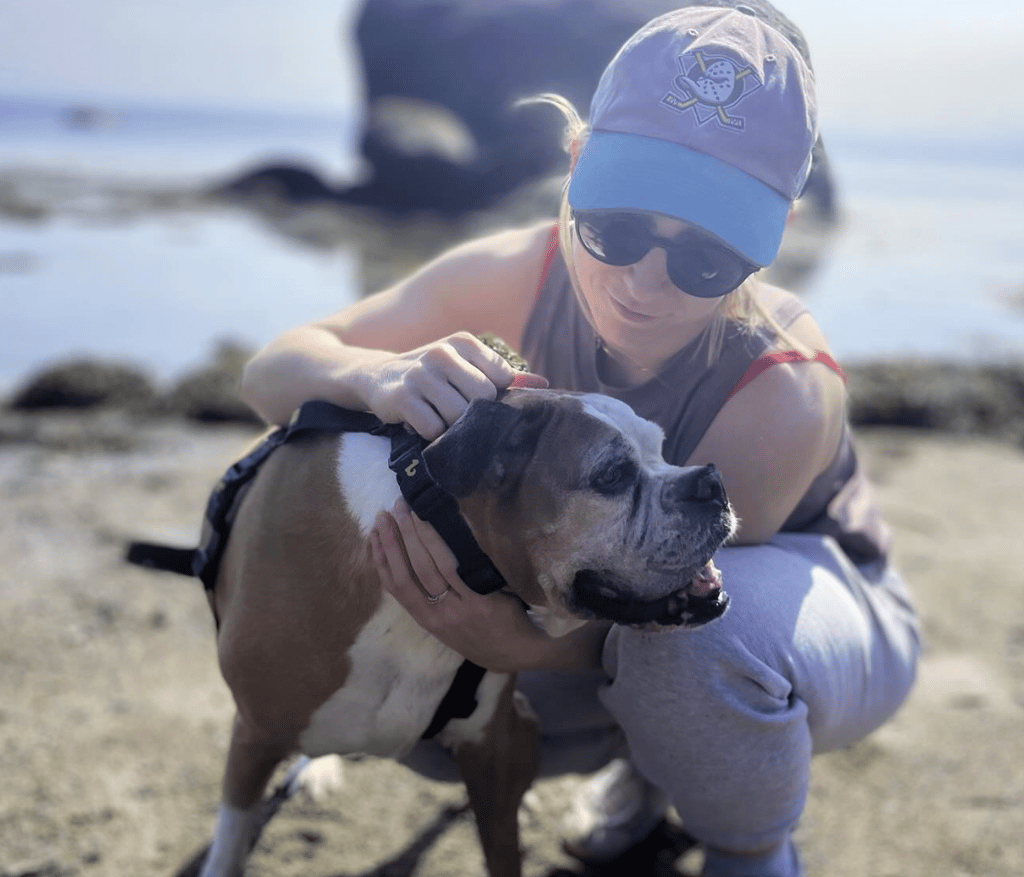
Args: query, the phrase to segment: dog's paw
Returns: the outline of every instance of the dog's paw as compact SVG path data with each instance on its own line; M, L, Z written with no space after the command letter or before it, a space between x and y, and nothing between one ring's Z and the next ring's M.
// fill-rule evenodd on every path
M343 759L337 755L328 755L313 759L302 771L297 780L298 791L304 792L315 802L322 802L332 795L340 791L344 783L343 768Z

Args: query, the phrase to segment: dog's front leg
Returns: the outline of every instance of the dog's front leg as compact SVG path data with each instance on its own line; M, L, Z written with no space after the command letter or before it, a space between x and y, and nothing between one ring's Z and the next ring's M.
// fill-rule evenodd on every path
M237 716L234 723L222 788L222 801L218 811L213 840L201 870L200 877L241 877L246 860L252 847L263 792L277 764L288 755L290 747L268 742L252 729L241 716Z
M488 870L490 877L521 877L521 851L519 845L518 811L523 795L538 774L540 759L540 738L538 724L524 695L514 692L514 675L501 678L489 673L481 687L479 712L493 704L493 714L484 725L475 713L468 719L450 723L450 727L461 739L455 740L446 732L451 750L467 788ZM488 683L501 686L495 702L485 689Z

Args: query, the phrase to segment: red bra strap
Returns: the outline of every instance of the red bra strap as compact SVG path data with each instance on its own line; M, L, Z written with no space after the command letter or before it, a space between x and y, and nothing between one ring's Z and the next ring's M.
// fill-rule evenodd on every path
M551 229L538 284L536 289L535 300L539 297L541 291L548 277L555 254L558 248L559 238L559 231L557 223Z
M752 363L734 387L729 396L730 399L762 373L774 365L782 363L803 362L821 362L838 374L845 384L847 377L845 372L832 357L819 350L812 359L795 350L781 352L764 355Z

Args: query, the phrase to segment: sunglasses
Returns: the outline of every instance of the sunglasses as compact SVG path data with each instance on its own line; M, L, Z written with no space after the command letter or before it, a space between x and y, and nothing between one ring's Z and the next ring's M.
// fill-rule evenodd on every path
M704 232L694 227L671 239L655 235L653 217L635 213L581 210L573 212L573 220L580 243L591 256L605 264L621 267L634 264L644 258L653 247L665 249L667 274L671 282L684 293L703 298L723 297L734 289L759 268Z

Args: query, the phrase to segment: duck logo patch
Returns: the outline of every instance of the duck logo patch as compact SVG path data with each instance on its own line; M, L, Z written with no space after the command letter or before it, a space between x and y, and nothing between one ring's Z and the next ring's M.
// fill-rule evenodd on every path
M745 119L733 112L733 108L751 93L763 87L752 67L739 65L728 56L709 54L699 50L679 56L678 60L681 72L673 81L673 90L667 93L662 100L663 105L680 112L693 111L700 125L713 120L729 130L744 131Z

